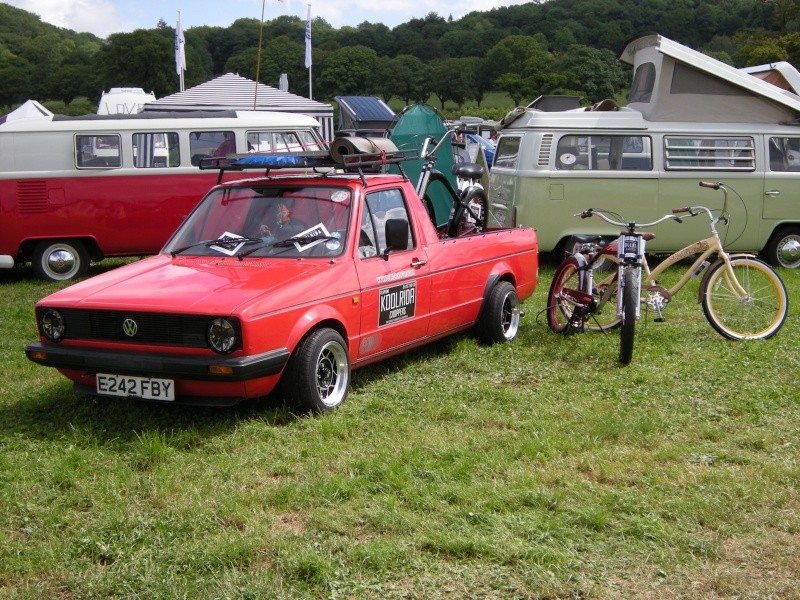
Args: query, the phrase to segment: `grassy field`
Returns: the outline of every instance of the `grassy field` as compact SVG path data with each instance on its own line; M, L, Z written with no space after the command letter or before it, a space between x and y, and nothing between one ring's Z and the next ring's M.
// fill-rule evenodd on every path
M617 334L585 334L564 338L548 332L541 314L553 267L543 265L538 293L528 301L520 335L513 344L484 348L467 333L354 373L350 397L341 409L327 416L297 416L273 399L224 411L78 397L63 376L25 360L23 345L36 339L32 303L59 285L37 282L26 270L0 274L4 314L0 322L0 356L5 367L0 390L0 598L360 598L735 599L800 598L800 323L800 272L781 270L792 304L786 325L774 339L747 343L725 341L710 328L696 302L696 280L669 305L666 322L639 326L632 365L619 367Z

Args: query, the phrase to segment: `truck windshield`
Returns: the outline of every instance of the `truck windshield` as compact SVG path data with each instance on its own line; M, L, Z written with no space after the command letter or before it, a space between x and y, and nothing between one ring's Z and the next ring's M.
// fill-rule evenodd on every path
M303 186L273 185L236 186L217 189L206 196L165 246L163 253L183 256L280 257L285 258L338 256L343 252L348 236L351 206L351 192L344 188L325 186Z

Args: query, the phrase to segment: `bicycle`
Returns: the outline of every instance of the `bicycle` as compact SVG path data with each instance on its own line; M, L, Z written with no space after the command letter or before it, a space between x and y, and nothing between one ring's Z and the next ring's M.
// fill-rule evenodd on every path
M484 173L483 167L477 164L466 162L453 164L452 172L458 179L466 183L462 189L456 189L445 175L436 169L436 153L457 129L448 129L439 141L431 136L426 137L419 155L423 162L420 175L416 185L417 194L423 201L433 222L436 223L432 202L427 193L432 182L439 182L452 203L450 214L443 230L443 235L451 238L473 232L486 230L489 211L487 194L479 182ZM434 143L433 149L428 150L430 143Z
M658 314L655 321L664 321L663 312L676 293L691 279L705 272L701 281L698 300L709 323L723 337L734 340L766 339L776 334L786 319L788 308L787 291L779 275L772 267L750 254L727 254L716 228L719 222L727 223L728 188L725 184L700 181L699 186L723 191L723 207L718 217L706 206L681 207L650 223L623 222L616 214L594 208L573 215L580 218L598 217L610 224L624 228L618 239L606 244L600 236L577 236L577 248L557 268L549 291L546 311L549 328L558 333L621 328L619 362L627 365L632 359L635 323L640 318L642 305ZM653 233L638 231L669 220L682 221L685 215L692 217L706 214L710 220L711 235L670 255L651 271L645 256L646 242L656 237ZM659 285L658 278L667 268L694 256L695 260L675 285L668 289ZM595 277L606 260L614 267L606 275ZM715 255L716 259L712 264L708 259Z

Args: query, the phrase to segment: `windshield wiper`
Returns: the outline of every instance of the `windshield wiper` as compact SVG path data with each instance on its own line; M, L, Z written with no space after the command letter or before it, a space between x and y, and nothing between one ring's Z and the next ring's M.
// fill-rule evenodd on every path
M297 243L303 244L312 242L336 239L340 239L338 237L331 235L320 234L310 236L295 236L284 240L278 241L273 244L274 247L289 247Z
M226 246L234 247L239 244L250 244L264 241L259 237L250 237L232 238L226 237L210 240L206 240L198 242L170 251L170 254L173 258L178 255L190 249L203 246L208 247L216 245L225 247Z

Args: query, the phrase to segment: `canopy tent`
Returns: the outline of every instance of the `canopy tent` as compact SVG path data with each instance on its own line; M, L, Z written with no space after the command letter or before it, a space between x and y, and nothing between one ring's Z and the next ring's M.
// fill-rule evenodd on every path
M28 100L14 110L0 118L0 124L10 121L22 119L28 119L32 118L39 119L43 118L52 119L54 114L36 100Z
M229 73L183 91L159 99L144 105L143 112L153 111L238 110L274 111L305 114L314 117L320 122L323 138L327 141L333 140L333 106L289 93L234 74Z

